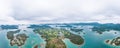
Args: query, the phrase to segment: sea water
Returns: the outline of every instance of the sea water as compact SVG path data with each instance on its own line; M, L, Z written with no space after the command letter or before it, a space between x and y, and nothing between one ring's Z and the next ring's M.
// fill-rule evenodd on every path
M114 31L108 32L107 31L102 34L99 34L90 30L88 27L84 27L84 31L82 31L86 33L83 35L79 34L84 38L85 41L83 45L80 45L80 48L120 48L120 46L113 46L105 43L105 40L110 39L112 39L119 36L120 34L118 31L117 34L114 34ZM23 48L33 48L33 46L37 45L44 44L44 46L39 46L39 48L45 48L45 43L44 39L41 38L40 35L33 32L33 29L28 29L25 31L22 32L29 36L29 37L26 41L25 45L21 46ZM6 37L8 31L12 31L10 30L0 30L0 48L18 48L18 46L17 45L11 46L10 46L9 42L11 42L7 39L7 35ZM64 38L63 42L66 44L67 48L78 48L79 46L75 44L74 45L71 41L70 43L70 40L66 38L65 40Z

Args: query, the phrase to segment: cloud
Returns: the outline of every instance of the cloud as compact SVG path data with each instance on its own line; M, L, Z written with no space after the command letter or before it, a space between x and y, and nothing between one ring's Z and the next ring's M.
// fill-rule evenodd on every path
M58 22L62 23L65 22L63 23L76 22L92 22L109 23L120 23L118 20L120 19L120 8L119 10L120 6L119 3L120 1L118 0L2 0L2 2L0 2L0 18L1 16L0 21L0 23L16 24L17 23L21 24L38 23L54 23Z

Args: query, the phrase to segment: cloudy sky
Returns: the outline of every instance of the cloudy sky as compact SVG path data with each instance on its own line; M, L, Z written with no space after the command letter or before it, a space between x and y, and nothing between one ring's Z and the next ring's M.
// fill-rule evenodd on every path
M80 22L91 22L108 23L120 23L120 0L0 0L0 24L23 24L44 23L63 23Z

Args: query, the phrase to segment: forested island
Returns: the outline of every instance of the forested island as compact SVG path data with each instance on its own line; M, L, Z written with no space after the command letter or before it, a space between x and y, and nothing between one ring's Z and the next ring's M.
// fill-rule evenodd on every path
M76 32L83 32L84 29L75 28L71 28L70 30Z
M66 38L70 39L71 42L75 44L80 45L84 43L84 40L81 36L70 33L68 30L62 29L50 28L46 28L42 29L44 28L41 28L33 30L34 32L40 34L42 38L44 38L46 42L46 48L67 48L65 44L62 40L64 40L64 38Z
M29 27L26 28L38 29L39 28L51 28L51 27L45 24L43 25L38 25L32 24L34 25L30 25Z
M12 47L13 45L21 46L25 44L25 41L27 40L28 36L25 33L22 33L22 34L17 34L18 33L20 32L20 30L16 30L16 31L9 31L9 32L7 32L7 38L10 40L10 44ZM15 35L16 34L16 35Z
M114 46L120 46L120 37L116 37L118 38L115 38L111 40L106 40L106 43Z
M93 26L92 31L94 31L100 34L101 34L106 31L115 30L116 31L120 31L120 24L100 24L96 26Z

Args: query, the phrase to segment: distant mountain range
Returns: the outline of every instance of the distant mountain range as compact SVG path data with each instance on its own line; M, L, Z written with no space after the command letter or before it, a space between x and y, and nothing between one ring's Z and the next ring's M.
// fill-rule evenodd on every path
M51 26L50 25L58 27L70 27L70 28L74 26L72 25L77 26L87 26L85 25L93 26L92 30L93 28L93 31L97 31L101 30L99 31L103 30L101 31L110 30L116 30L120 31L120 24L116 24L110 23L102 24L95 22L92 23L68 23L58 24L60 23L54 24L32 24L31 26L31 24L27 27L30 28L51 28ZM1 29L19 29L17 28L21 25L0 25Z

